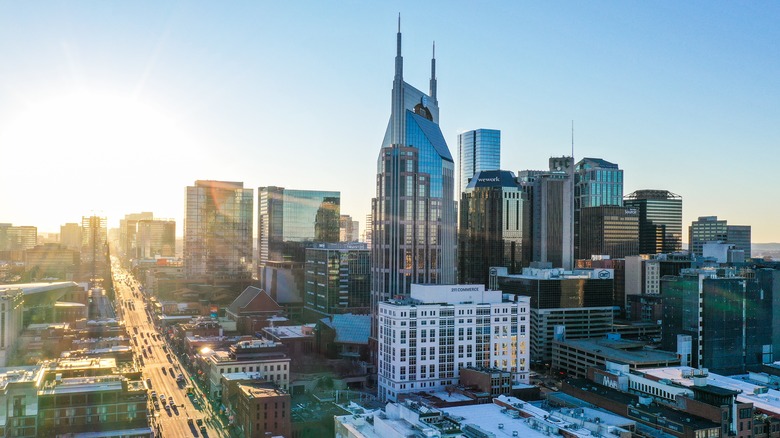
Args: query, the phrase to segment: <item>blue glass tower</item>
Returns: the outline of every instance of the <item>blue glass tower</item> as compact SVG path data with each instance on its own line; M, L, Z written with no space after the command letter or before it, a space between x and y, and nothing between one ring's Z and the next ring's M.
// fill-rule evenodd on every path
M488 129L477 129L458 134L458 156L459 160L458 189L459 197L465 192L470 178L482 171L500 170L500 130Z
M426 94L403 81L403 59L401 55L400 17L393 86L391 115L377 162L377 193L372 202L372 312L373 318L372 337L376 337L376 314L378 303L397 296L409 296L410 284L454 284L456 279L455 267L456 247L456 208L454 200L454 162L439 126L439 111L436 91L435 52L431 62L430 93Z

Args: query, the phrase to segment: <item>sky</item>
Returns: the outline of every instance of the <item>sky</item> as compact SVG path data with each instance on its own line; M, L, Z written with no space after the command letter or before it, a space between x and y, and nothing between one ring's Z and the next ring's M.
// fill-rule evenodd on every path
M271 1L52 1L0 1L0 222L37 226L40 232L58 232L60 225L94 213L106 217L113 228L125 214L150 211L158 218L175 218L181 235L185 187L199 180L242 181L247 188L272 185L295 189L341 191L341 210L363 224L375 192L376 161L390 113L397 19L401 13L405 81L427 91L432 41L436 42L437 73L441 128L455 157L458 132L488 127L502 130L501 167L506 170L546 169L548 157L570 154L574 124L575 158L598 157L618 164L624 171L624 194L648 188L669 190L683 197L683 228L699 216L716 215L732 224L752 224L753 242L780 242L780 203L777 198L780 129L780 3L767 1L545 2L395 1L287 2Z

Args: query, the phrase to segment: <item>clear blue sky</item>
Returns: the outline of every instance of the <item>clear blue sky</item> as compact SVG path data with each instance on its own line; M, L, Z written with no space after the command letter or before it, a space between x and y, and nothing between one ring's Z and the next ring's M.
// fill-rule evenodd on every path
M454 156L458 132L482 127L502 130L502 168L512 170L545 168L548 157L569 153L573 119L577 156L599 157L618 163L625 172L625 193L644 188L667 189L684 197L684 227L699 215L718 215L731 223L752 225L754 242L780 242L780 203L776 194L780 147L780 2L616 2L365 2L200 2L84 1L36 2L0 1L0 222L38 226L40 231L58 231L59 225L95 212L107 216L112 227L124 214L145 211L176 219L181 234L185 187L198 179L242 181L250 188L267 185L342 191L342 211L363 223L375 191L376 159L389 115L397 13L402 15L405 80L427 91L431 43L435 39L442 128Z

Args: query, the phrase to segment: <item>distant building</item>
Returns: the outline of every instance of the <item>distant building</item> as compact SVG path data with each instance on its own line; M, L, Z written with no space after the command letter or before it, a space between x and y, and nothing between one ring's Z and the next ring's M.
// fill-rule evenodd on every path
M11 286L0 286L0 367L4 367L13 356L17 348L18 337L22 332L23 328L24 294L23 289Z
M133 244L134 250L133 257L137 259L149 259L157 257L175 257L176 224L175 221L167 219L151 219L149 220L139 220L136 224L135 239Z
M80 251L82 246L81 226L77 223L67 223L60 226L60 243L66 247L73 250Z
M519 179L527 196L530 206L531 253L532 261L546 263L569 269L574 268L574 209L574 195L572 179L573 165L571 157L554 157L549 160L549 171L528 170L519 172Z
M531 260L530 233L530 205L520 184L511 171L492 170L477 172L466 187L462 195L460 204L459 253L459 276L461 284L488 284L490 267L498 266L505 267L512 273L519 273L523 266L527 266Z
M5 223L0 225L0 251L22 251L33 248L37 245L37 227L31 226L14 226L11 224Z
M138 258L136 254L136 236L137 228L136 226L139 220L153 220L153 212L141 212L143 213L126 214L124 218L120 220L120 226L119 231L120 235L119 240L119 248L120 256L124 258Z
M309 320L318 320L323 316L339 313L368 313L370 308L371 269L370 260L370 253L365 244L355 243L351 244L320 244L316 247L306 249L304 297L304 311L313 317Z
M194 186L186 187L184 234L184 257L185 275L187 279L200 279L208 281L228 281L245 280L251 278L253 221L253 190L243 188L243 183L205 180L197 180Z
M105 255L104 251L107 244L108 235L107 232L107 220L105 217L93 216L83 216L81 228L82 241L81 246L81 260L85 263L100 263Z
M581 213L584 208L604 206L623 206L623 170L619 169L618 165L599 158L584 158L577 163L575 168L574 195L574 236L575 258L580 259L589 258L591 254L583 253L582 241L589 231L583 228L583 224L581 220Z
M580 245L580 258L588 259L595 255L606 255L612 258L623 258L627 256L639 254L639 215L637 209L624 207L601 205L603 206L581 208L579 213Z
M693 221L689 227L689 249L694 255L703 256L703 246L705 243L716 242L731 243L735 245L735 249L744 251L746 259L751 257L751 227L743 225L728 225L726 220L720 220L715 216L700 216L697 221Z
M665 190L638 190L624 197L624 207L636 209L639 215L639 254L653 254L678 252L682 250L682 198L678 195Z
M70 249L62 245L50 243L51 244L40 245L25 251L25 269L29 276L31 281L35 281L46 278L54 278L60 280L73 280L79 271L80 261L80 256L78 251Z
M500 130L490 129L477 129L458 134L458 161L459 165L458 186L457 192L459 197L465 191L471 178L481 171L500 170L501 135Z
M353 218L348 215L341 215L339 221L339 242L345 243L354 242L358 242L360 234L359 231L359 222L351 219Z
M380 399L394 401L403 395L421 391L443 390L446 386L457 383L460 369L466 367L489 367L511 372L513 381L527 383L530 369L529 348L529 299L520 297L516 302L504 301L500 290L487 290L481 285L412 285L410 298L387 301L379 304L379 327L378 382Z

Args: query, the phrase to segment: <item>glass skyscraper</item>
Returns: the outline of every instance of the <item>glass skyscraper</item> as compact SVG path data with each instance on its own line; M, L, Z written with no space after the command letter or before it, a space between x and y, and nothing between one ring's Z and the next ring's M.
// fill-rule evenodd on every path
M624 197L624 207L636 209L639 215L639 254L648 254L671 253L681 251L682 247L682 198L678 195L665 190L638 190Z
M462 193L466 190L469 180L480 171L500 169L500 130L488 129L478 129L465 132L458 135L459 180L458 193Z
M599 158L584 158L575 165L574 196L574 251L576 259L589 258L591 254L584 254L581 250L581 239L583 239L583 231L580 219L580 213L583 208L605 206L623 206L623 170L619 169L618 165Z
M462 194L460 203L459 254L459 284L482 284L489 287L489 271L491 267L507 267L509 274L517 274L531 262L529 204L520 184L511 171L493 170L478 172L471 180Z
M184 254L185 274L188 279L221 280L245 280L251 278L253 219L253 189L243 189L243 183L205 180L197 180L194 186L186 187L184 233Z
M258 187L258 272L261 285L278 303L303 303L303 270L306 249L312 247L317 243L339 243L340 215L340 191L293 190L280 187Z
M376 311L379 303L395 296L409 296L411 283L454 284L456 277L455 259L456 253L456 208L454 200L454 162L439 126L439 112L436 89L435 55L431 62L430 93L426 94L403 81L403 59L401 55L401 36L399 24L392 96L391 116L377 162L377 193L372 202L372 311L373 315L372 336L376 337Z

